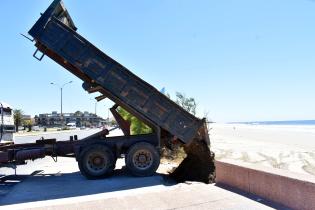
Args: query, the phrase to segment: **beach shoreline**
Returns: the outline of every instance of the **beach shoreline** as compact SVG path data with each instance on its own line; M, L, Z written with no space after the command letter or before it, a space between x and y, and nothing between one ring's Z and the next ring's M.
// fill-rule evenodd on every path
M212 150L216 153L216 160L230 160L276 168L290 171L298 173L315 175L315 125L266 125L234 124L213 123L209 125L209 130Z

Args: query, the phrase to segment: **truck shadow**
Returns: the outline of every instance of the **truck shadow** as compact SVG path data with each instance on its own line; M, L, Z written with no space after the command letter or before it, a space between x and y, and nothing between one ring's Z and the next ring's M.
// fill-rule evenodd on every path
M104 179L96 180L87 180L79 172L67 173L45 174L39 173L39 174L24 176L12 176L11 180L19 180L15 186L6 193L3 193L0 197L0 206L30 202L41 201L82 196L121 191L156 186L160 185L167 186L175 185L176 183L163 174L156 174L150 177L134 177L129 174L125 168L115 170L113 176Z

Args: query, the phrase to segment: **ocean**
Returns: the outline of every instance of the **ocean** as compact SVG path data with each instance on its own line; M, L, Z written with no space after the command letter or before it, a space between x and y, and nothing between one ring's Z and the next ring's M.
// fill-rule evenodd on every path
M314 125L315 127L315 120L292 120L288 121L262 121L244 122L233 122L229 124L240 124L257 125L279 125L302 126L309 126Z

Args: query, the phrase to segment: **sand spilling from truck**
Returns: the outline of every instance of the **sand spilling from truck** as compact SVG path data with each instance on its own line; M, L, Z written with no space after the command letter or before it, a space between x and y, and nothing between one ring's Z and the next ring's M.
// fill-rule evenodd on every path
M203 182L208 184L215 182L215 173L214 154L215 153L211 152L209 146L203 141L198 140L194 140L189 146L184 145L184 150L187 154L186 158L182 161L176 169L171 172L169 176L178 182L193 181Z

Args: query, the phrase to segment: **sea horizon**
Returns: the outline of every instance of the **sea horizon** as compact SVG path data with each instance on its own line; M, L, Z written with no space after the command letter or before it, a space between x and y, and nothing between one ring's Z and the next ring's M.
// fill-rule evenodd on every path
M300 126L311 125L315 125L315 120L285 120L287 121L281 120L277 120L279 121L257 121L239 122L230 122L227 124L239 124L256 125L293 125Z

